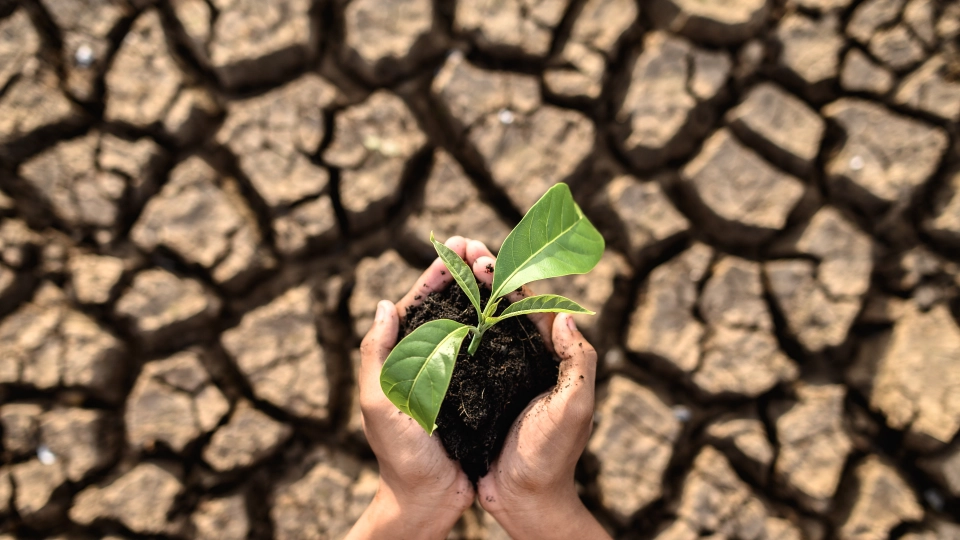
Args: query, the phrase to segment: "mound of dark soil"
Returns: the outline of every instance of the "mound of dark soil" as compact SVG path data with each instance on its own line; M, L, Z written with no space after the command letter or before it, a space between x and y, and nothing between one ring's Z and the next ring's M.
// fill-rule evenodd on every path
M556 384L558 377L558 364L547 350L537 328L526 316L505 319L486 332L475 356L467 355L470 335L463 342L448 391L438 415L436 432L450 456L460 462L463 469L474 483L487 472L490 464L499 454L511 425L531 400ZM477 314L465 293L454 283L444 291L431 293L421 305L410 309L400 329L400 338L404 337L420 325L435 319L445 318L472 325L477 324ZM480 289L484 306L490 292L486 289ZM509 305L505 299L498 309L499 313Z

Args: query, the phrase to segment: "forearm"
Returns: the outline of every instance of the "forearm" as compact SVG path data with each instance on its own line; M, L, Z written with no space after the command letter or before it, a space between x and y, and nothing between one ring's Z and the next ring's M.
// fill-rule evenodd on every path
M400 504L392 493L382 485L376 495L344 540L361 540L387 538L402 540L441 540L446 538L459 516L445 516L434 507L435 513L431 513L431 509Z
M500 511L493 516L513 540L554 540L607 539L611 537L575 494L564 497L558 501L532 507L511 506Z

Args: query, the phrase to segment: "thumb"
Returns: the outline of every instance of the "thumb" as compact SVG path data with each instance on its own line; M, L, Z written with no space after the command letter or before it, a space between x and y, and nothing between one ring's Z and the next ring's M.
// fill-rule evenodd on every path
M568 314L559 314L553 322L553 342L556 353L560 359L560 371L557 392L561 397L558 402L571 409L575 415L592 418L594 403L594 393L597 363L597 354L595 349L583 336L577 328L572 316Z
M381 390L379 380L382 365L396 343L399 327L399 319L395 305L391 301L381 300L378 305L374 322L364 338L360 346L361 362L359 377L360 396L361 402L367 399L376 399L375 396L386 399Z

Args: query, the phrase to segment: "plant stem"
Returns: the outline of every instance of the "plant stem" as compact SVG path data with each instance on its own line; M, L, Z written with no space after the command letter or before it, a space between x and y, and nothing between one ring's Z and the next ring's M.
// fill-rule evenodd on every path
M493 316L494 312L495 312L499 302L491 296L488 300L487 304L482 314L482 319L486 320L487 319Z
M473 336L467 351L469 355L473 356L477 350L479 346L482 336L482 332L473 332Z

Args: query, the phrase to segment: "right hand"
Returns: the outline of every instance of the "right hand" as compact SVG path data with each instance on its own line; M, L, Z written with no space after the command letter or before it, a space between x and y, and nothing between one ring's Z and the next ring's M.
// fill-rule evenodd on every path
M541 332L547 345L560 358L560 373L557 388L533 400L518 418L505 441L501 454L478 483L479 502L514 539L586 538L595 539L610 538L580 500L574 482L575 466L589 439L592 427L595 398L594 392L597 360L597 353L578 330L570 315L538 314L530 317ZM474 259L473 270L479 281L490 287L493 275L488 268L496 262L485 246L474 240L467 243L467 260ZM507 296L511 302L534 293L525 287Z

